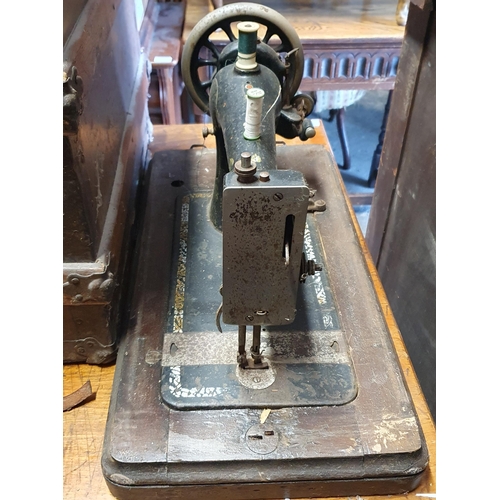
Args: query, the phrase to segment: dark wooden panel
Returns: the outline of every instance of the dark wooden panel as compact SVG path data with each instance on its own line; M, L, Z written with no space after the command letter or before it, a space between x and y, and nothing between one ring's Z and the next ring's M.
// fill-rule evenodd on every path
M63 44L65 44L75 26L78 19L87 3L87 0L63 0Z
M421 10L411 3L412 16L408 19L396 81L391 100L391 106L387 124L383 148L376 181L369 224L367 228L366 240L375 263L377 263L393 194L403 146L406 135L409 116L411 109L416 81L420 65L420 60L427 28L428 10Z
M411 38L402 57L402 69L394 96L380 168L381 177L377 181L367 235L367 242L374 258L383 284L432 414L436 419L436 391L435 386L436 358L436 179L436 42L435 9L429 13L412 4L409 12L407 37ZM420 43L414 37L416 33L425 33Z
M73 165L73 157L68 137L63 137L63 244L63 253L65 262L90 262L95 259L95 255L92 250L89 226L84 211L84 202L82 194L81 186Z
M134 5L130 0L111 3L89 0L63 50L63 70L69 75L73 66L77 68L78 75L82 81L81 104L82 111L79 117L76 134L69 137L73 156L74 168L80 180L94 253L98 252L110 207L115 178L120 175L118 158L121 153L122 141L136 85L141 57L138 32L136 27Z

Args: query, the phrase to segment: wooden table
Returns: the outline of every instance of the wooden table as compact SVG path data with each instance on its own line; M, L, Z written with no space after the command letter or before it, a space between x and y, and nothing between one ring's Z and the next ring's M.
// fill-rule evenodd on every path
M382 89L391 90L394 86L397 66L405 28L396 23L396 12L397 0L326 0L319 2L313 2L306 0L263 0L258 2L277 11L285 17L295 29L303 45L305 64L301 90ZM189 34L198 21L214 9L211 0L188 0L187 2L182 40L183 45ZM224 0L224 5L236 2Z
M63 442L64 448L63 477L64 499L69 500L109 500L113 498L108 489L101 471L100 461L105 427L114 373L114 366L103 367L87 365L64 365L63 370L63 396L72 393L89 379L96 394L95 399L63 414ZM364 253L369 271L377 292L381 307L390 330L396 351L425 436L429 452L429 466L421 484L415 491L402 496L394 495L387 497L371 497L363 496L363 500L374 500L388 498L395 500L425 498L425 493L436 493L436 433L434 424L392 313L353 211L350 209L351 217ZM188 149L194 144L204 143L201 132L202 125L159 125L154 127L154 140L150 147L152 152L162 149ZM330 149L323 125L319 122L316 136L310 141ZM213 137L209 136L205 142L205 147L214 147ZM300 144L300 139L284 141L289 144Z

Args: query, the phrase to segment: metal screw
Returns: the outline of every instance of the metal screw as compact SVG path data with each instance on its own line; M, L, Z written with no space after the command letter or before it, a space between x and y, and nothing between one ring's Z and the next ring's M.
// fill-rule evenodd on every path
M75 277L76 278L72 278L71 281L71 282L73 285L77 285L81 282L80 281L79 279Z
M214 133L213 129L211 129L205 126L205 127L202 128L202 135L205 139L208 135L214 135Z
M83 299L83 295L79 294L76 294L74 297L75 300L78 301L82 301Z
M260 172L259 176L259 180L263 182L268 182L270 180L270 176L268 172L263 172L265 171L261 172Z
M254 317L251 315L247 315L245 319L248 321L250 321L250 322L254 320Z
M314 128L312 127L307 127L305 131L305 136L308 138L313 138L316 134L316 132Z
M283 199L283 194L281 193L275 193L273 196L273 198L275 201L279 201Z

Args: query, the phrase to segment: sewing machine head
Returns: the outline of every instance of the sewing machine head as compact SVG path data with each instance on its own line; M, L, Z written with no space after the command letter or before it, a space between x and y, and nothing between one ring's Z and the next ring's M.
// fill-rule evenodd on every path
M289 325L295 320L298 284L307 276L321 269L314 261L307 261L303 251L304 235L310 192L302 173L292 170L276 169L276 133L287 138L299 137L304 141L316 134L308 117L315 103L309 95L295 94L301 81L304 63L301 43L291 25L278 13L254 4L239 4L213 11L195 27L187 41L182 60L182 73L187 88L196 104L212 118L213 130L204 132L215 134L217 150L216 176L210 211L211 222L223 233L222 304L216 320L220 331L220 313L224 323L239 326L238 362L241 368L268 368L260 353L260 328L265 325ZM244 344L246 325L253 327L252 357L247 359ZM209 36L223 30L230 42L220 51ZM279 43L270 44L273 38L279 38Z

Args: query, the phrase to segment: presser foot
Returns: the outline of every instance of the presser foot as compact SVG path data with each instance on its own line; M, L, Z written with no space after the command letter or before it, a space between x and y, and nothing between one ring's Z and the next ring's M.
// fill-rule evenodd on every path
M247 358L247 364L242 368L247 369L268 369L269 367L268 363L264 361L257 362L257 361L251 358Z
M245 369L248 364L248 360L245 352L242 354L238 354L237 359L238 364L241 368Z
M263 360L261 355L256 355L252 354L252 357L247 357L245 352L245 354L238 354L237 361L240 368L245 369L269 369L269 364Z

